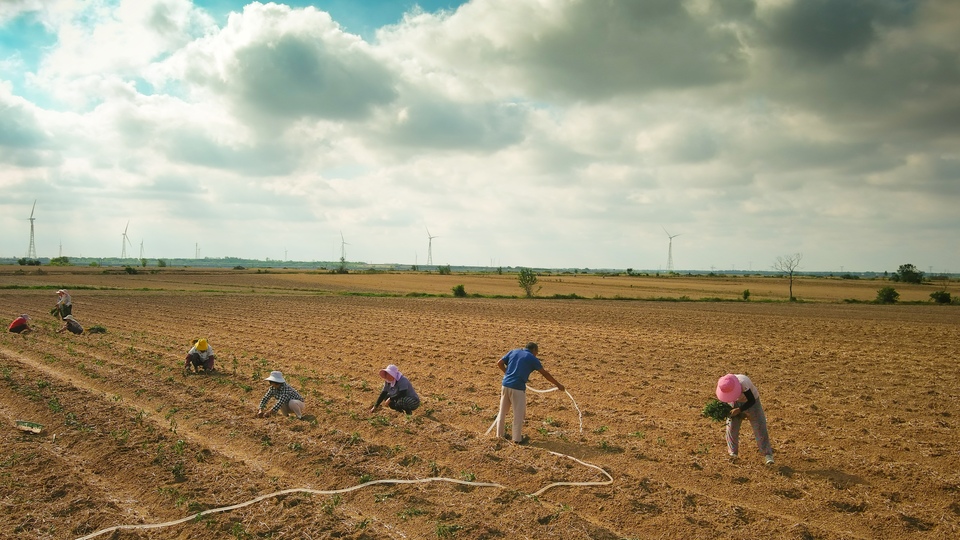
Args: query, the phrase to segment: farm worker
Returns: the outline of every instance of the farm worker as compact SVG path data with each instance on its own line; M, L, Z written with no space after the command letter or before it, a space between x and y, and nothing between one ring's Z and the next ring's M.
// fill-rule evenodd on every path
M28 333L32 331L28 324L30 318L28 314L22 314L17 318L9 325L8 330L10 332L22 334Z
M64 325L56 332L61 333L67 330L74 334L82 334L84 330L80 324L73 316L69 314L63 317Z
M420 400L411 382L399 370L397 366L392 364L379 371L379 375L384 381L383 389L370 411L372 413L377 410L384 400L389 408L409 415L420 406Z
M72 302L71 297L65 289L61 289L56 292L58 299L55 308L61 319L63 319L68 315L72 315Z
M215 356L213 348L208 343L206 339L201 338L195 341L192 347L188 352L186 356L184 367L185 372L190 372L192 364L195 372L199 372L202 366L204 372L214 372L214 366Z
M265 418L274 414L281 409L284 415L295 414L299 420L302 417L305 405L302 397L293 387L286 383L281 371L272 371L266 379L270 386L259 404L257 416ZM265 408L270 398L277 398L277 403L269 410L265 412Z
M774 464L773 450L769 439L764 411L760 402L758 389L746 375L740 374L726 374L718 380L716 391L717 398L721 401L729 403L733 408L726 422L726 440L730 457L735 459L738 455L739 441L739 432L744 416L750 421L760 451L765 457L765 464L770 465Z
M514 443L523 444L522 427L525 418L526 408L526 384L533 371L538 372L559 390L565 389L542 365L536 355L538 351L538 343L530 342L525 347L512 350L503 356L496 364L504 373L499 410L496 423L496 433L498 438L505 436L505 424L506 416L512 406L513 410L512 439Z

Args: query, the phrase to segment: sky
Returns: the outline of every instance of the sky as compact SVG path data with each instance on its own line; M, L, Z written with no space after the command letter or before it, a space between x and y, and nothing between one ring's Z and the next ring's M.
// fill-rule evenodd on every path
M895 271L904 263L932 273L960 271L960 3L953 0L641 0L306 1L265 3L224 0L2 0L0 12L0 257L28 256L32 222L37 257L240 258L404 264L697 271L772 270L777 258L801 254L799 272Z

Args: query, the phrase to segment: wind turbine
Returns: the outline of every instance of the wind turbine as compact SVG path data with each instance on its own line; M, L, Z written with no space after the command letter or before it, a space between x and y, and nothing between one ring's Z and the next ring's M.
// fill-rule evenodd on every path
M426 230L428 235L428 251L427 266L433 266L432 255L432 239L436 238L439 236L434 236L430 234L428 227Z
M350 244L345 242L345 240L341 231L340 233L341 237L341 263L345 262L346 260L346 255L345 246Z
M140 247L140 254L139 258L142 259L144 258L144 244L143 240L141 240Z
M126 248L128 244L132 245L128 237L127 232L129 225L129 220L122 235L122 248L121 259L127 259L127 253Z
M673 272L674 268L673 266L672 249L672 239L681 234L671 235L666 229L662 227L664 231L668 237L669 241L668 254L667 271L668 273Z
M30 223L30 237L28 250L27 254L27 258L31 259L35 259L37 258L35 246L34 227L34 214L36 203L35 199L31 212L29 219Z

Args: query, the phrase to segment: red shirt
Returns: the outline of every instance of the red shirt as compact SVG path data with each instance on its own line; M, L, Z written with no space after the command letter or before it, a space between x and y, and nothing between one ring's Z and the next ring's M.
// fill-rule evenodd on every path
M21 316L14 320L8 327L8 331L11 331L19 327L27 326L27 320Z

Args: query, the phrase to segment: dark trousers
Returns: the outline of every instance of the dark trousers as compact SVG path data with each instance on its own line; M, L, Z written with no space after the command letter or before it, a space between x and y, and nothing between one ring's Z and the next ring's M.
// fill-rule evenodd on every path
M212 355L205 360L198 354L194 353L192 354L188 354L184 365L184 369L189 369L191 365L195 368L199 368L202 367L206 371L213 371L214 367L214 356Z
M420 406L420 401L414 397L404 396L406 397L394 398L390 399L388 406L393 410L407 414L411 413Z

